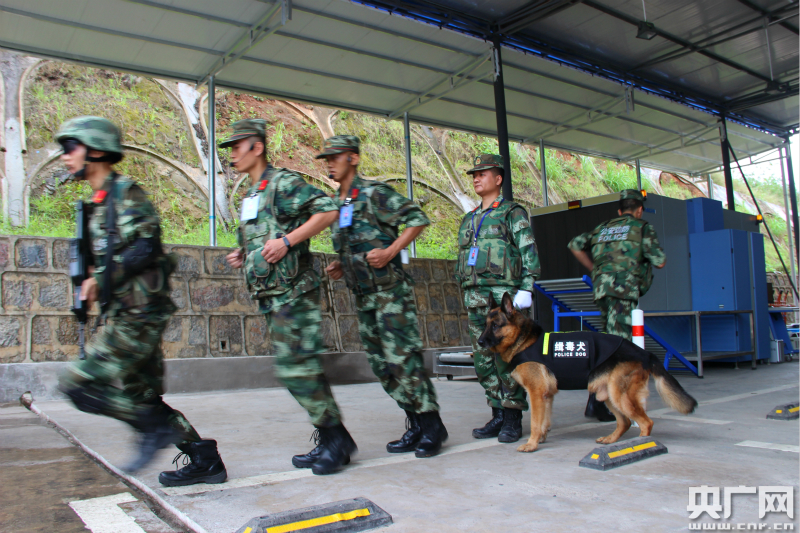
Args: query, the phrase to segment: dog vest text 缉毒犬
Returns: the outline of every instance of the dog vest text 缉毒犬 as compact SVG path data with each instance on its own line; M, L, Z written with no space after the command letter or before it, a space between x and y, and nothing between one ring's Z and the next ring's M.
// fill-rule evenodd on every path
M522 363L534 362L544 365L556 376L558 390L578 390L587 388L590 373L613 355L625 340L620 336L585 331L583 332L545 333L540 336L536 343L519 353L511 361L511 365L515 367ZM643 349L642 354L648 354Z

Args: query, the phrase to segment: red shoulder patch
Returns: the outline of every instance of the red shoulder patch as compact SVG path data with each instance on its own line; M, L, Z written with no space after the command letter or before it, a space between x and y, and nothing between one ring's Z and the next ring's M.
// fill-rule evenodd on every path
M353 189L352 192L352 196L350 196L354 199L358 196L359 192L359 189Z
M258 187L258 191L261 191L265 190L269 182L269 180L262 180L259 185Z
M102 203L107 195L107 191L103 190L100 190L96 191L92 199L93 203L98 203L96 204Z

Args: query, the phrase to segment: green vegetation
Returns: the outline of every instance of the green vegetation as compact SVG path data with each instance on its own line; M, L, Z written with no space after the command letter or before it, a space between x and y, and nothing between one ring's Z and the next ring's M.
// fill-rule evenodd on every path
M25 90L25 123L29 155L54 148L53 135L62 121L70 117L85 114L104 115L121 126L126 144L144 147L194 168L201 167L194 140L179 108L157 82L139 76L47 61L29 78ZM497 140L468 133L412 125L411 137L415 198L433 222L417 241L418 257L453 259L456 255L456 234L465 211L478 203L466 172L478 152L498 153ZM216 103L217 139L228 136L231 122L244 118L262 117L269 122L267 153L273 164L302 172L327 193L332 193L323 162L313 159L322 144L322 135L316 125L306 116L286 104L262 97L218 90ZM141 183L150 195L163 220L164 242L197 245L208 244L208 222L206 198L178 172L147 156L128 154L118 170ZM405 195L406 175L402 122L340 110L331 120L335 133L359 135L362 142L360 174L366 178L384 181ZM591 197L636 187L636 175L633 166L547 149L545 155L551 203ZM15 229L0 218L0 233L68 237L74 234L73 206L77 199L90 197L88 185L70 181L64 168L57 161L41 171L32 184L29 226ZM514 198L529 209L542 206L540 150L538 146L510 145ZM779 176L750 181L758 200L782 206L784 200ZM670 175L662 174L655 189L667 196L684 199L700 194L696 189ZM218 217L217 241L220 246L236 246L235 221L228 226ZM788 262L785 221L768 215L768 222ZM219 150L219 158L227 177L227 191L229 198L239 177L230 167L228 150ZM311 241L312 251L333 253L328 230ZM781 270L780 263L768 238L765 242L768 270ZM249 185L244 181L231 200L232 211L236 211ZM749 199L742 177L734 175L734 188ZM722 183L721 175L713 176L717 184Z

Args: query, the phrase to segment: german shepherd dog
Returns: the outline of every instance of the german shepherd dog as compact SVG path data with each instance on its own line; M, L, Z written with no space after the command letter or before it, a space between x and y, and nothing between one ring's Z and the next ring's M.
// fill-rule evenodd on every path
M616 429L611 435L597 439L597 443L608 444L616 442L631 427L631 420L636 421L640 428L640 436L649 436L654 422L646 415L646 400L649 395L648 383L651 375L655 378L656 390L669 407L683 414L690 414L698 404L663 367L659 360L652 354L623 339L618 349L612 355L589 371L587 390L595 394L598 401L604 401L616 418ZM486 328L478 340L479 345L496 353L505 363L510 363L516 355L535 344L543 332L542 327L514 309L512 297L506 292L499 307L491 298ZM531 435L527 442L516 449L521 452L533 452L544 441L551 426L552 405L554 396L558 391L558 383L552 371L543 364L535 362L521 362L510 375L528 392L531 410ZM607 339L607 334L594 333Z

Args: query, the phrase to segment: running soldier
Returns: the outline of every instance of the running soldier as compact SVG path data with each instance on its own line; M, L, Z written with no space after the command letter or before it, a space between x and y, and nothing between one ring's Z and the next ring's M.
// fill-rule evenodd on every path
M492 418L484 427L473 429L472 436L479 439L498 437L499 442L510 443L519 440L522 434L522 412L528 408L525 390L510 376L512 368L487 349L480 348L477 341L486 327L486 319L491 294L495 301L501 301L504 293L514 294L514 305L521 310L532 306L532 294L534 283L540 274L540 265L536 246L528 215L522 206L501 196L501 188L504 177L503 160L499 155L481 154L475 158L475 167L466 172L471 175L475 192L481 197L481 204L463 218L459 232L459 251L456 276L464 292L464 301L467 308L475 368L479 381L485 390L487 402L492 409Z
M356 296L360 334L371 368L385 390L407 414L406 432L400 439L388 443L386 447L389 453L415 452L416 457L428 457L438 454L448 435L440 417L435 390L425 370L411 278L404 272L400 253L431 223L418 206L382 182L365 180L357 174L360 160L360 139L354 136L341 135L326 139L323 151L316 158L325 158L330 178L340 184L338 197L339 217L332 227L334 248L341 259L328 265L326 271L335 281L344 278L347 286ZM407 226L398 236L399 225Z
M80 299L87 301L87 308L99 299L101 310L107 321L101 332L93 337L86 347L86 358L73 364L61 378L60 388L81 411L113 417L127 423L141 434L138 455L125 469L134 473L150 462L157 451L173 443L189 458L189 464L179 470L161 473L158 481L167 486L225 482L227 474L214 440L203 440L180 412L173 409L163 401L163 354L159 345L167 323L176 308L170 298L169 276L176 266L175 256L163 254L159 217L143 189L129 178L116 173L112 167L123 158L120 130L105 118L85 116L71 119L62 125L55 138L63 148L62 160L77 179L87 181L94 191L89 229L94 268L93 275L82 283Z
M315 475L331 474L350 462L350 456L357 451L356 444L344 426L329 384L323 372L319 356L323 351L320 303L320 278L312 267L309 239L331 225L338 216L337 206L325 193L307 183L298 173L282 168L274 168L266 161L266 120L248 119L234 122L232 136L220 144L221 148L231 147L231 163L241 173L249 174L251 185L243 202L238 236L240 248L227 256L228 263L234 268L244 268L248 290L266 319L276 357L276 374L292 395L307 411L316 430L313 437L317 445L309 454L293 456L292 463L299 468L311 468Z

